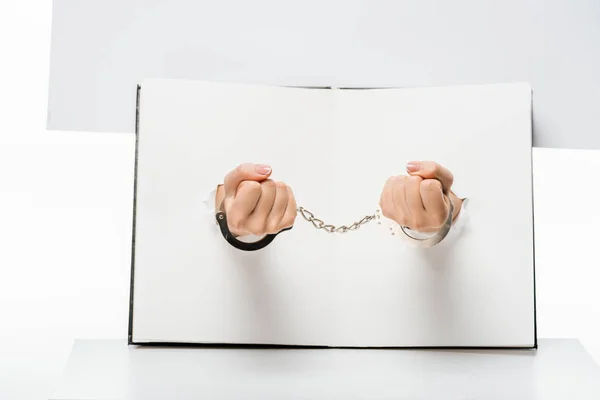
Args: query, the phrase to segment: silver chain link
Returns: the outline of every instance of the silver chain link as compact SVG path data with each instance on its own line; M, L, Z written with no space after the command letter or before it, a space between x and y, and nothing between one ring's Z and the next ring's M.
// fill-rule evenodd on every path
M345 233L349 231L357 230L363 225L375 219L379 219L380 216L377 211L375 214L371 215L364 216L361 220L353 223L350 226L342 225L338 227L329 224L325 224L321 219L315 217L313 213L303 207L299 207L297 210L302 216L305 220L311 223L317 229L322 229L329 233Z

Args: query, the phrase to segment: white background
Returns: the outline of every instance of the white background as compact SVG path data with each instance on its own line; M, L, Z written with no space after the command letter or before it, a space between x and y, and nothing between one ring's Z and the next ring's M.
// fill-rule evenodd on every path
M0 4L0 218L0 399L47 399L67 359L72 340L77 337L126 338L133 181L134 140L132 135L103 133L45 132L47 97L51 2L38 0L3 0ZM600 258L598 254L600 217L598 178L600 174L600 151L534 149L538 313L539 337L577 337L600 363ZM499 188L498 196L510 196L508 188Z
M305 0L301 3L277 0L54 0L49 108L51 128L93 131L134 132L131 101L135 95L135 85L144 78L181 78L306 86L369 87L387 86L404 87L527 81L533 85L536 104L534 145L542 147L591 149L600 147L600 116L596 111L600 102L600 36L600 3L596 0L513 0L491 1L467 0Z

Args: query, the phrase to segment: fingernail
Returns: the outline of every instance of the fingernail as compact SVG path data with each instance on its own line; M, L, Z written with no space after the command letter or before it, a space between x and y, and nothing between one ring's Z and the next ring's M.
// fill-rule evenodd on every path
M271 167L267 165L264 165L260 164L256 166L256 172L259 174L263 175L267 175L271 173Z
M407 162L406 168L408 172L416 172L420 170L420 163L416 162L409 162L408 164Z

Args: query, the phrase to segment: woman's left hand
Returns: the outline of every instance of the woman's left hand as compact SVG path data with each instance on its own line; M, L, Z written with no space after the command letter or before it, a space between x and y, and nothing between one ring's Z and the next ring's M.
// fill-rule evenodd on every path
M407 164L406 168L408 175L390 177L383 188L380 200L381 212L385 217L393 220L399 224L413 230L421 232L434 232L439 230L447 220L449 209L449 199L453 202L454 208L453 220L459 214L463 202L451 190L454 179L453 174L446 168L434 162L428 161L414 161Z

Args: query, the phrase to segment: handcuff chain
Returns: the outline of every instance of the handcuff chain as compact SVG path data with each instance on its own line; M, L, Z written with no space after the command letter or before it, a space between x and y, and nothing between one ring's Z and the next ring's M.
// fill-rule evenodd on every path
M357 230L362 226L375 219L379 219L380 217L378 213L371 215L367 215L363 217L360 221L354 222L350 226L342 225L338 227L330 224L325 224L325 222L318 218L310 211L302 207L298 207L297 211L301 214L304 219L309 222L317 229L322 229L329 233L345 233L349 231L353 231Z

